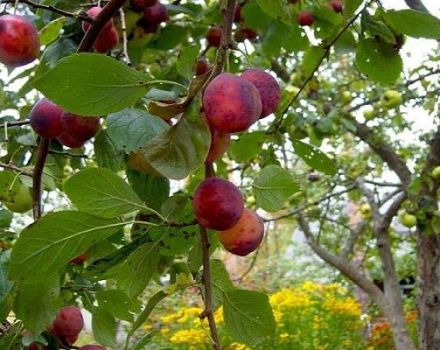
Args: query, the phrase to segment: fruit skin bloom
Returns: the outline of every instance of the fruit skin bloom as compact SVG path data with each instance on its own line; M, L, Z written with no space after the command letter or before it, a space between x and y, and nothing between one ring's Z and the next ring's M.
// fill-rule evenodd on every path
M40 49L40 44L37 30L33 24L24 17L16 15L4 15L0 17L0 62L8 66L16 67L25 65L35 60L38 56Z
M260 95L255 85L244 79L229 73L224 73L219 75L208 84L203 96L203 106L205 115L210 126L218 131L222 133L232 133L244 131L246 130L259 119L262 111L262 104Z

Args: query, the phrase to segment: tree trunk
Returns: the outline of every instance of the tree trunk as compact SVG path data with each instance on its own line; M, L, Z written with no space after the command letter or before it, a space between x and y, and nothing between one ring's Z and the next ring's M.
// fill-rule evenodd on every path
M429 350L440 349L440 278L439 280L440 272L439 262L440 254L440 236L433 233L426 233L419 229L418 236L417 256L418 260L418 296L417 300L419 315L419 350Z
M395 345L395 350L416 350L415 346L407 327L407 323L402 310L402 304L398 302L392 298L388 298L389 302L388 309L386 313L386 317L390 324L391 330L393 334L393 338ZM429 350L435 350L433 348Z

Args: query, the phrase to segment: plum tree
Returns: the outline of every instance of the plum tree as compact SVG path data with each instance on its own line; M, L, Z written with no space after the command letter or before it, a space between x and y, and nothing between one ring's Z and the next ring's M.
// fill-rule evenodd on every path
M244 206L243 196L237 187L233 183L220 178L212 177L206 179L200 183L194 195L193 204L194 212L197 219L200 224L207 228L215 230L225 230L236 224L243 212Z
M205 36L209 46L215 47L219 47L221 42L222 33L223 31L222 27L218 26L214 26L210 28L209 29Z
M52 331L54 335L60 337L68 339L72 343L76 340L78 335L82 330L84 325L84 321L80 309L75 306L66 306L59 310L54 321L51 326Z
M241 74L241 77L255 85L260 95L262 103L262 110L260 118L268 117L267 116L276 111L280 101L281 95L281 90L279 85L275 78L268 73L263 70L259 69L248 69Z
M297 18L298 24L301 26L310 26L314 23L315 19L311 11L307 10L303 10L299 12Z
M149 22L158 24L164 22L166 22L169 18L168 11L167 7L163 4L157 1L154 5L144 8L143 16Z
M209 83L203 96L203 102L204 112L210 126L220 132L225 133L229 133L240 132L248 129L260 117L262 109L262 104L260 95L255 85L244 79L229 73L224 73L219 75Z
M32 128L38 135L42 137L46 137L50 138L59 136L62 133L61 118L63 111L60 107L56 105L47 99L43 98L37 102L33 108L30 113L30 124Z
M8 66L16 67L25 65L34 61L38 56L40 49L40 44L37 30L33 24L24 17L16 15L2 15L0 18L0 62Z
M219 232L220 241L226 250L236 255L245 256L256 250L263 240L264 234L264 222L255 212L246 208L237 223L229 229Z

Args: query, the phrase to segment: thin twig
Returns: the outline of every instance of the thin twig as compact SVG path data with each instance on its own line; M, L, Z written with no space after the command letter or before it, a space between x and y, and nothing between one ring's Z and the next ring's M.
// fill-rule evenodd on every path
M284 116L290 108L293 105L307 85L312 79L324 60L330 53L331 48L344 33L358 18L363 11L363 9L368 6L368 2L365 7L352 17L341 29L332 40L328 43L324 43L324 51L318 62L317 62L312 71L306 79L301 85L298 91L285 108L281 113L279 118L276 122L274 126L274 130L267 133L277 132L281 126L284 120Z
M33 173L31 171L20 168L13 164L9 164L0 162L0 167L14 171L24 175L32 177L33 175Z
M131 65L131 63L128 52L128 45L127 30L124 10L121 7L119 10L121 25L122 34L123 42L123 53L124 59L127 65Z
M66 17L76 18L81 20L83 21L92 22L91 18L85 15L78 13L74 13L63 10L58 8L51 5L46 5L34 2L30 0L5 0L1 0L1 3L6 4L10 3L14 3L15 5L16 1L20 3L26 4L34 8L41 9L56 13L62 15Z

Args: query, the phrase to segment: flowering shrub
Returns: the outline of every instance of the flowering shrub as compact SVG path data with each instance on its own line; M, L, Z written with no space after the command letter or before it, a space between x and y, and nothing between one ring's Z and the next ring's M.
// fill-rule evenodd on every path
M250 347L234 341L226 336L224 329L223 312L221 307L214 313L225 350L258 350L279 349L322 350L329 349L348 350L367 349L362 334L365 325L361 318L361 311L360 306L353 297L351 297L347 289L338 284L331 284L323 285L310 282L306 282L300 286L293 288L283 289L271 295L270 300L277 323L277 331L276 336L255 347ZM173 349L200 350L210 348L209 329L206 321L199 318L203 308L195 307L185 307L176 312L164 315L155 320L155 327L159 329L160 334L153 340L162 346L167 346ZM153 328L150 324L145 324L144 329L149 330Z

